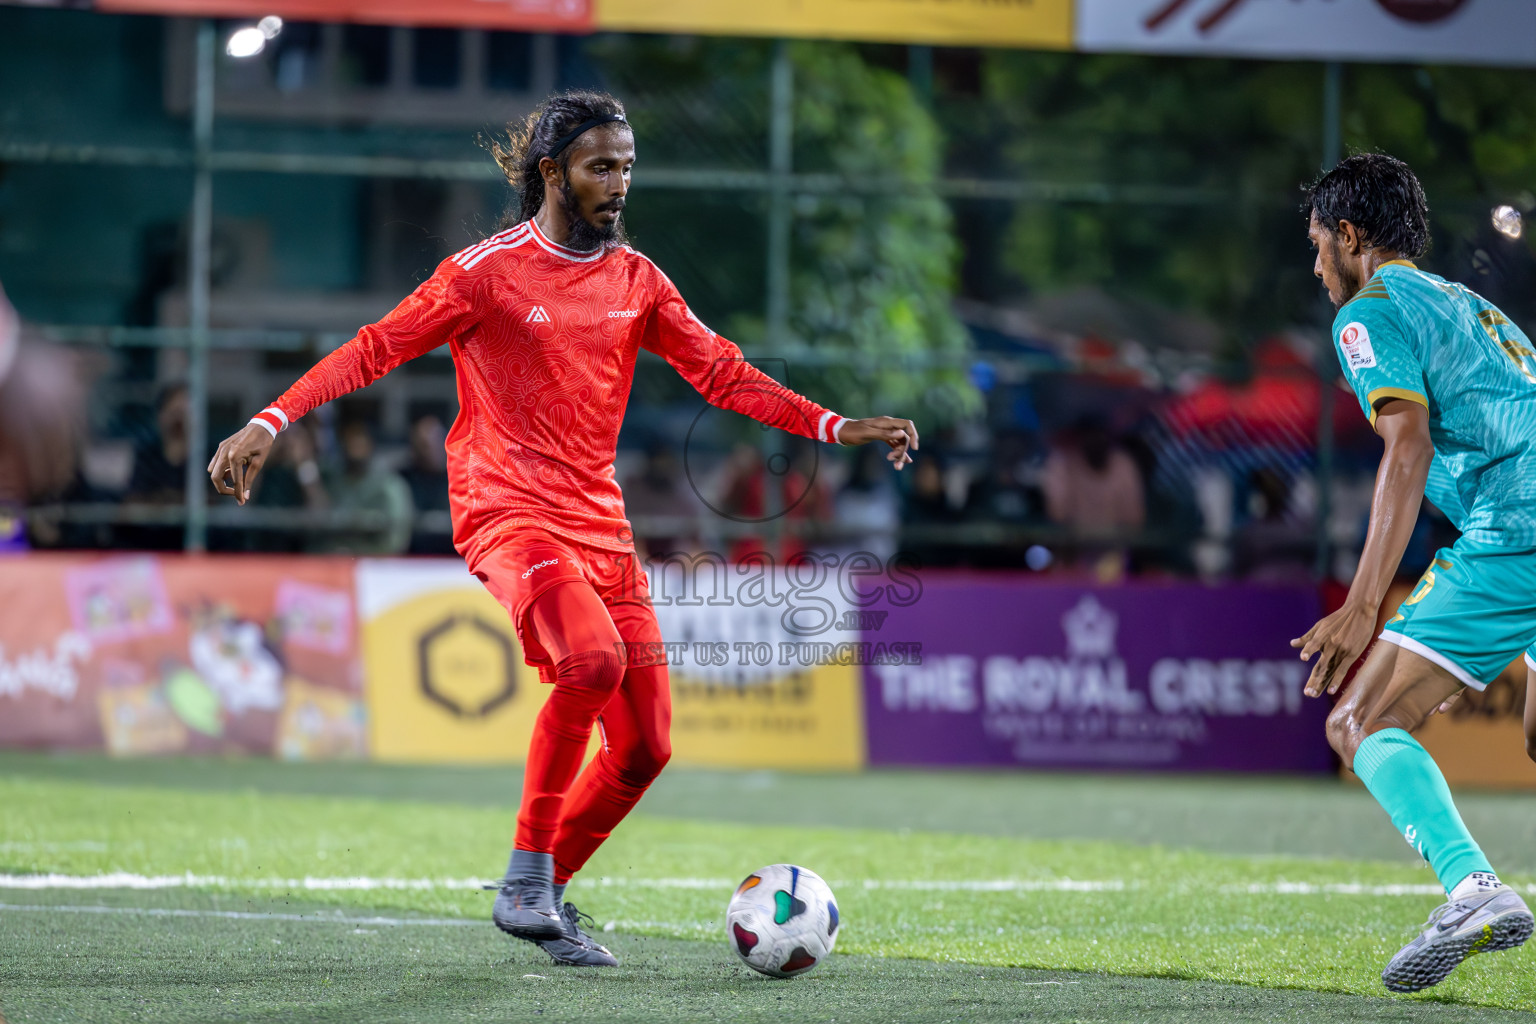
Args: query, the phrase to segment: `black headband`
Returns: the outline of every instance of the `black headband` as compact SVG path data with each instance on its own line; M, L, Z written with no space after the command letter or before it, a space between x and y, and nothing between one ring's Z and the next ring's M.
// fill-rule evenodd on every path
M546 155L550 158L554 158L577 138L586 132L601 125L612 123L627 123L625 116L621 114L609 114L589 118L581 123L573 130L555 141Z

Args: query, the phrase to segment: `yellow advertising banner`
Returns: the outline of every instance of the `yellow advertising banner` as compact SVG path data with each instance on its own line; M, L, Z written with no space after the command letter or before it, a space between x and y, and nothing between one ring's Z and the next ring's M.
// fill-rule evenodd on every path
M595 0L594 21L601 30L838 39L878 42L1071 49L1073 39L1072 0L755 0L751 2L723 2L719 0Z
M369 749L376 760L404 762L459 763L520 763L525 759L534 722L550 689L539 683L536 670L526 665L512 623L505 611L458 560L362 560L357 567L357 590L369 716Z
M850 770L864 766L866 759L862 673L854 655L861 637L845 593L851 590L847 571L823 565L818 573L798 575L783 568L726 566L713 555L691 560L680 556L650 571L652 600L668 651L673 698L672 739L676 762L734 767Z
M674 665L671 673L674 705L672 729L675 762L704 765L759 768L858 769L864 764L865 751L860 671L857 666L818 666L763 678L746 685L724 685L699 678L684 665Z
M652 585L663 636L667 641L673 704L673 763L746 768L855 769L865 762L863 699L859 666L822 656L858 636L847 627L835 579L798 589L779 578L777 604L755 603L740 596L721 604L676 600L666 581ZM550 690L526 663L507 614L458 560L362 560L357 568L357 598L368 702L369 748L375 758L387 761L521 763L525 758L534 722ZM814 612L828 625L813 636L785 630L786 616Z

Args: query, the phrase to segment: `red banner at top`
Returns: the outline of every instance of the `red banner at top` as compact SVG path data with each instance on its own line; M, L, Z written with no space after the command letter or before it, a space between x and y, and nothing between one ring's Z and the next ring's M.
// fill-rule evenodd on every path
M418 0L95 0L94 8L105 12L155 14L187 17L256 18L272 15L295 21L367 23L407 26L454 26L532 31L588 32L593 29L593 0L433 0L429 4Z

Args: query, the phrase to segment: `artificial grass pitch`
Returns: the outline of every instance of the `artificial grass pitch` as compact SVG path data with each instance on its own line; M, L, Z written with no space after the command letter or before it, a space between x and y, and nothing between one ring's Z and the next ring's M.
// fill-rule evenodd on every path
M56 893L12 894L0 912L0 1003L10 1022L329 1021L412 1022L476 1021L962 1021L1109 1022L1385 1021L1431 1024L1510 1024L1531 1019L1527 1014L1476 1007L1187 981L1020 969L840 954L808 976L785 981L762 978L722 954L724 944L630 935L609 936L624 965L614 970L558 970L537 950L475 923L318 906L299 900L180 891L96 894L75 912L47 909L69 904Z
M625 993L603 1016L663 1014L674 995L701 1017L728 1013L708 981L797 1009L783 1019L830 1019L832 1004L848 1007L845 1019L891 1019L871 1009L889 996L916 1015L974 1019L1030 987L1017 980L955 1003L943 992L977 976L949 969L1045 969L1383 996L1378 970L1437 901L1428 871L1389 863L1230 855L1093 841L1043 841L930 832L631 818L572 886L569 896L597 919L627 963L614 982L568 980L535 949L512 946L486 924L491 896L473 886L500 873L513 824L507 810L346 797L191 791L13 777L0 780L0 927L0 1010L12 1024L44 1005L79 1006L79 1016L110 1018L142 983L172 1002L141 994L131 1008L146 1019L192 1000L188 989L245 985L245 1002L218 1013L242 1018L342 1005L303 986L347 984L352 994L404 985L412 964L388 949L437 950L410 1000L379 1003L380 1017L464 1013L525 973L545 974L553 1010L575 1013L607 985ZM775 860L800 862L822 874L837 892L844 922L834 960L807 978L773 986L738 967L723 937L722 910L736 880ZM1471 959L1444 984L1412 1000L1353 1000L1351 1005L1404 1010L1408 1003L1436 1000L1518 1009L1536 1008L1531 950ZM433 918L437 924L352 924L365 944L337 938L335 924L270 917L287 905L301 919L323 908L348 918ZM1107 1019L1126 1019L1099 995L1083 1003L1057 999L1071 1020L1100 1005ZM1293 1005L1295 996L1259 992L1247 1006ZM118 886L158 886L127 891L76 880L116 872ZM50 888L20 889L17 877L51 873ZM311 977L325 957L341 957L329 983ZM29 906L117 906L115 912L17 909ZM252 912L257 918L162 913L176 910ZM281 938L293 958L272 960L271 937Z

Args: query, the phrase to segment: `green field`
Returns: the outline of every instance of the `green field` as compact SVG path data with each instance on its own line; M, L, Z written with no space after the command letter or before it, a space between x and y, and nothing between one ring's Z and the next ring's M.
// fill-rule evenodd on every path
M1379 967L1437 902L1432 880L1363 791L1336 782L936 773L831 776L671 770L572 887L570 897L597 919L625 966L613 971L565 971L488 925L490 895L473 887L504 867L520 779L508 770L178 760L133 762L0 754L0 1011L6 1020L710 1020L1467 1020L1536 1019L1516 1011L1536 1009L1532 951L1473 959L1429 994L1389 998L1379 984ZM845 922L834 958L809 976L783 983L740 968L723 940L722 911L734 883L753 868L782 859L807 864L834 885ZM1507 880L1536 883L1536 802L1520 795L1465 795L1462 810ZM54 874L45 886L17 879Z

